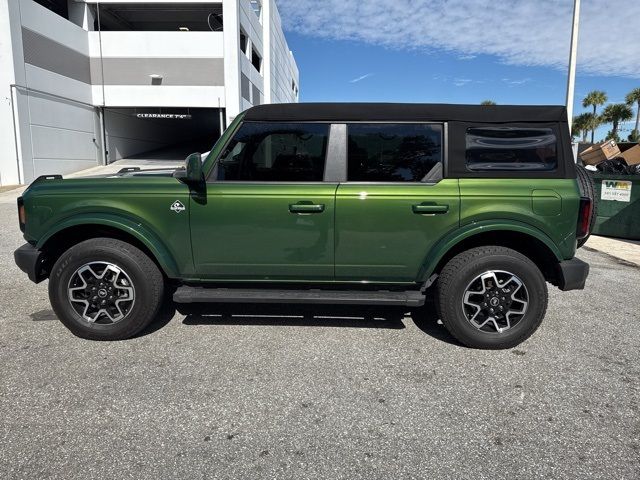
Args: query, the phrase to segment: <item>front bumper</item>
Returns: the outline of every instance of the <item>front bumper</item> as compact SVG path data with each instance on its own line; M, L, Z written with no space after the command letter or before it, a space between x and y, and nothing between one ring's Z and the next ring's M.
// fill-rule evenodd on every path
M42 252L30 244L28 243L15 250L14 255L14 259L16 264L21 270L27 274L29 279L35 283L38 283L47 278L48 274L44 267L44 256Z
M558 288L563 291L576 290L580 290L584 289L585 284L589 271L589 264L576 258L559 262L558 267Z

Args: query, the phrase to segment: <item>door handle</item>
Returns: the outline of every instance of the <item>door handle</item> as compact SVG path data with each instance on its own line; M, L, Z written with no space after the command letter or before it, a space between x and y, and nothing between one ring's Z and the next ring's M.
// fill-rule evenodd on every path
M289 204L289 210L291 213L304 214L322 213L325 208L325 204L314 204L299 203L295 204Z
M430 203L424 203L422 204L412 205L412 211L416 214L427 215L446 214L449 209L449 205L442 205Z

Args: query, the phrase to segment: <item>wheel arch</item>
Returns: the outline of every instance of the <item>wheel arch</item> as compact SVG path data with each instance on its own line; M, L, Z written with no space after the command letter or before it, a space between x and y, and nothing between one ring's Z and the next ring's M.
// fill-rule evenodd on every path
M152 232L144 226L124 218L113 216L103 216L99 218L94 217L87 219L79 216L60 223L50 230L37 242L36 247L44 252L51 266L64 251L82 241L99 237L120 239L137 247L150 257L167 277L175 279L178 275L177 264L173 256L160 239Z
M542 232L528 225L512 223L486 225L476 224L466 229L457 231L440 242L432 249L423 265L420 278L424 281L433 275L439 273L449 260L458 254L471 248L488 245L503 246L519 252L531 259L540 269L548 282L557 285L558 279L557 265L563 259L560 252L551 239Z

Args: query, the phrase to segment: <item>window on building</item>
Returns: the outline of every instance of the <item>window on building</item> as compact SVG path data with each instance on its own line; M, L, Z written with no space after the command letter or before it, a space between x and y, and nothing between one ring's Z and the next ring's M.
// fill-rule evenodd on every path
M258 18L261 19L262 11L262 4L260 0L250 0L251 7Z
M262 59L258 52L253 48L252 49L251 62L258 72L261 72L262 64Z
M243 73L241 73L241 94L244 99L250 102L251 100L250 96L251 94L251 83L248 77Z
M248 44L248 38L245 32L244 31L240 31L240 49L246 56Z
M547 171L554 170L557 166L557 139L552 129L548 128L494 127L473 127L466 130L466 164L468 169L472 171Z
M442 178L442 126L434 124L348 124L348 181L383 182L428 182L437 181Z
M48 9L60 16L68 20L69 18L69 12L68 7L67 0L35 0L35 2Z
M252 84L252 103L254 106L262 104L261 99L261 93L258 87L257 86Z
M156 3L109 3L107 4L98 4L99 14L95 16L95 30L110 31L223 31L222 3L216 3Z
M212 177L219 181L284 182L318 182L323 180L329 125L317 123L269 123L245 122L223 153L217 164Z

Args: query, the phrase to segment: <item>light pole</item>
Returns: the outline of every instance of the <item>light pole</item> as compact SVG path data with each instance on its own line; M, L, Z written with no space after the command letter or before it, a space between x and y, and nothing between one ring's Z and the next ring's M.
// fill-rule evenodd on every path
M575 84L576 67L577 59L578 34L579 28L580 2L582 0L574 0L573 18L569 65L569 71L567 84L566 103L568 122L570 133L572 127Z

